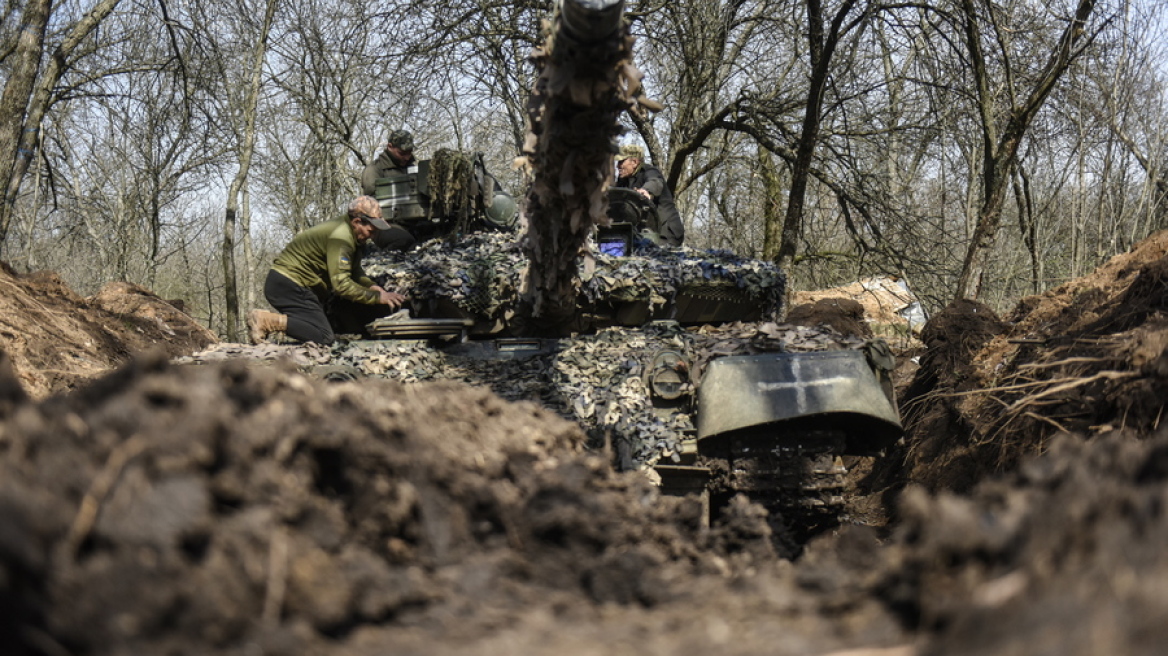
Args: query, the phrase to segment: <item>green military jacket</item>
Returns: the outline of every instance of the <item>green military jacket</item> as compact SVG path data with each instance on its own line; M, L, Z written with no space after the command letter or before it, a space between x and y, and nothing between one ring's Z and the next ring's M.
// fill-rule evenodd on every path
M351 301L371 305L380 303L380 294L369 288L376 284L365 275L361 269L356 239L348 218L344 216L309 228L296 235L274 261L272 269L287 277L303 287L320 290L321 287Z

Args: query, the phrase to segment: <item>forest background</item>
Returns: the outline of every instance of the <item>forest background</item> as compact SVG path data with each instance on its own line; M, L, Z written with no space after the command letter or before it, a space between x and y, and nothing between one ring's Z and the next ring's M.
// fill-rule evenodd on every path
M626 9L647 94L665 107L655 114L627 113L621 143L641 143L675 189L690 245L775 260L788 269L793 289L818 289L881 273L905 278L930 311L958 298L977 298L998 309L1084 273L1156 230L1168 228L1165 3L1155 0L929 0L921 3L856 0L627 0ZM239 340L242 312L263 302L260 286L271 260L293 233L335 216L359 190L358 176L395 127L413 130L421 159L441 148L483 152L489 168L517 198L528 184L511 165L522 143L533 68L527 59L553 6L552 1L456 0L5 0L0 23L0 259L19 271L53 269L84 295L115 279L141 284L165 298L183 298L189 312L226 339Z

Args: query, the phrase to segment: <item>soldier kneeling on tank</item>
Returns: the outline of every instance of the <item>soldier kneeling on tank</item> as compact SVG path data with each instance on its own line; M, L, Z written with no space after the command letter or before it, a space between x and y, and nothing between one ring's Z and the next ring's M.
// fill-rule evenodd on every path
M403 295L385 290L364 275L360 265L361 250L358 246L371 240L378 231L391 230L390 224L383 219L381 206L371 196L359 196L351 202L346 216L316 225L296 235L275 259L266 279L264 289L265 297L276 311L252 310L247 317L250 342L256 345L273 332L283 332L292 339L328 345L336 341L336 334L362 333L366 324L390 314L402 306L406 299Z

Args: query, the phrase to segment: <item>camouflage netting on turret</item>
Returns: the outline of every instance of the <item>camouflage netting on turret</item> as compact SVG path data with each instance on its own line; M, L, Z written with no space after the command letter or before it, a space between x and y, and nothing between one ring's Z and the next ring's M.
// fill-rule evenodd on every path
M465 236L457 240L433 239L406 253L378 251L366 256L362 263L365 274L387 290L400 292L413 300L426 299L443 299L451 301L468 314L484 320L509 319L513 313L517 295L518 278L525 261L513 235L497 233L478 233Z
M632 257L610 257L600 254L581 260L577 302L583 306L638 301L646 302L655 311L676 300L681 291L700 296L712 297L732 292L762 309L761 318L772 320L780 318L786 278L773 263L736 256L726 251L700 251L692 248L660 249L644 241ZM511 319L517 306L519 285L526 260L513 235L500 233L479 233L465 236L455 241L430 240L411 252L377 252L364 257L363 266L367 275L388 290L401 292L414 300L447 299L477 320L505 323Z
M662 412L654 407L642 378L653 355L664 349L683 351L693 359L691 380L698 380L706 365L717 357L774 352L799 352L860 348L864 342L861 338L843 336L828 328L819 329L768 322L753 322L685 329L661 323L639 328L608 328L595 334L559 340L557 351L520 360L488 360L456 355L426 341L400 340L341 342L329 348L312 345L261 345L219 344L209 350L176 361L187 365L236 357L270 361L283 355L310 371L343 366L359 370L364 376L393 379L405 383L433 380L457 380L488 387L506 400L535 402L581 425L596 444L613 443L630 466L650 466L660 461L670 462L679 452L682 440L693 431L693 408L688 405Z
M727 251L700 251L688 248L669 250L643 243L632 257L610 257L596 255L595 273L582 275L581 297L594 302L617 301L648 301L655 308L674 300L680 292L711 296L733 291L743 292L753 302L763 308L762 318L776 319L780 316L785 288L785 276L773 263L740 257Z

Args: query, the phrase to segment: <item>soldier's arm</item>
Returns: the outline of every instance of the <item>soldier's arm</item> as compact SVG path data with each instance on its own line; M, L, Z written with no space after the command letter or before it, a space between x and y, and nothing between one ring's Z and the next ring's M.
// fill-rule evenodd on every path
M371 196L375 193L376 187L376 181L378 177L377 166L372 162L363 170L361 178L362 194Z
M326 252L328 273L333 290L342 297L351 301L371 305L379 304L381 300L380 293L369 288L374 283L367 279L362 280L354 278L353 264L354 256L354 248L346 240L330 238L327 243Z
M665 180L663 176L659 171L648 169L645 171L646 179L641 188L649 192L654 200L658 199L661 195L665 187Z

